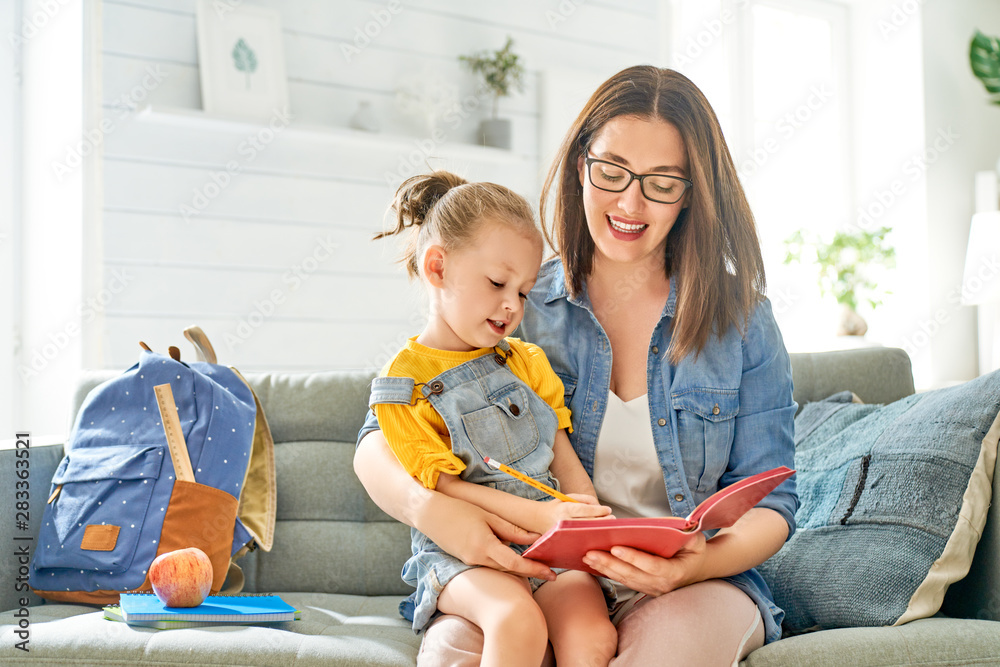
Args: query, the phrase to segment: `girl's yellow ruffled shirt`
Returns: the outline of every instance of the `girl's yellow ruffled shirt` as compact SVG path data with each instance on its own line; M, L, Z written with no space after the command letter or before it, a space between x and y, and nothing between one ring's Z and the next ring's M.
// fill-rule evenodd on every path
M459 475L466 465L452 453L450 434L444 421L428 400L415 400L423 396L416 386L411 402L415 405L380 404L373 407L381 429L390 447L406 471L428 488L435 489L439 473ZM512 353L507 363L510 370L537 393L556 413L559 428L571 429L570 410L564 405L564 385L551 368L543 349L515 338L507 338ZM413 378L416 383L427 383L445 371L467 361L495 352L494 348L483 348L467 352L438 350L417 343L415 336L408 340L406 346L382 369L381 376Z

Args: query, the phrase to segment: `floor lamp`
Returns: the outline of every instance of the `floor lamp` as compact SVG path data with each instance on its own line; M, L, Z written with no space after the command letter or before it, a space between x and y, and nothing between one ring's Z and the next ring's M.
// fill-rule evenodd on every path
M972 219L962 285L962 305L977 305L979 348L979 375L985 374L1000 367L1000 211L983 211L975 214Z

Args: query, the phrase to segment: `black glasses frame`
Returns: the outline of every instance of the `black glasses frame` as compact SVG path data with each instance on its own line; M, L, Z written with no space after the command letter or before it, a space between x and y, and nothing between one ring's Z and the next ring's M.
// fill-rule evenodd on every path
M589 156L584 159L589 180L594 187L603 191L612 192L624 192L634 180L638 180L640 184L640 191L645 198L656 203L672 204L679 201L687 190L693 186L692 180L670 175L658 173L639 175L616 163ZM645 179L650 177L667 178L678 181L684 184L684 188L676 199L669 201L653 198L645 192ZM626 172L630 177L621 188L615 189L600 185L594 181L591 168L594 163L606 164Z

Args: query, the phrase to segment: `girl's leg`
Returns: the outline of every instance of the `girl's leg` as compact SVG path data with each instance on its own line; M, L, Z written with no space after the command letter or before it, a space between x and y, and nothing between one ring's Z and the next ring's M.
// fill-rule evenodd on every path
M544 616L533 598L527 581L514 575L483 567L465 571L453 578L443 589L438 600L438 609L445 614L458 614L482 628L484 637L482 665L500 667L515 666L536 667L541 663L547 644L547 630Z
M616 667L639 666L654 664L665 665L735 666L747 655L764 644L764 624L756 604L738 588L722 580L710 580L688 586L659 597L645 599L636 604L618 624L618 657L611 663Z
M557 664L584 667L606 667L615 654L618 640L617 632L609 618L604 595L597 581L589 574L578 571L567 571L559 574L556 581L544 584L535 593L534 597L545 617Z

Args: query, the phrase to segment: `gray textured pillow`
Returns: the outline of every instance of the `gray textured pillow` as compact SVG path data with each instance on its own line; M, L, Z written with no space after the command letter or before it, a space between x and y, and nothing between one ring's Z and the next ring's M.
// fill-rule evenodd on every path
M758 568L774 593L776 603L785 610L784 631L793 633L818 628L894 625L937 613L948 586L966 575L986 519L1000 431L1000 370L958 386L910 396L885 406L851 404L849 393L806 405L795 419L797 486L801 504L796 516L798 530L776 555Z

